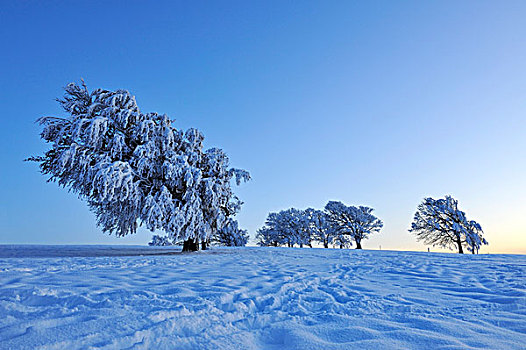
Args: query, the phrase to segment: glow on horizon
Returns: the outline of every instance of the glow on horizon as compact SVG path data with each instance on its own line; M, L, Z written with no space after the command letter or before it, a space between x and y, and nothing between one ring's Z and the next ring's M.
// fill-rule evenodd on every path
M0 45L0 90L2 97L0 140L0 243L69 244L146 244L151 236L145 231L120 239L102 234L85 203L55 184L47 184L34 165L21 160L47 149L38 136L41 129L33 121L43 115L62 115L54 99L62 95L61 86L84 77L89 88L128 89L135 95L142 110L169 114L178 128L196 127L205 133L207 147L223 147L234 166L250 170L254 180L234 190L245 203L238 220L254 236L269 212L289 208L322 208L330 200L340 200L347 204L372 206L385 225L381 232L364 243L364 249L428 250L407 232L417 206L424 197L454 196L469 218L480 222L490 244L481 253L526 253L526 201L526 29L526 2L456 1L428 2L304 2L296 4L278 2L185 4L170 2L141 3L130 0L125 8L116 3L77 2L56 4L29 2L1 2Z

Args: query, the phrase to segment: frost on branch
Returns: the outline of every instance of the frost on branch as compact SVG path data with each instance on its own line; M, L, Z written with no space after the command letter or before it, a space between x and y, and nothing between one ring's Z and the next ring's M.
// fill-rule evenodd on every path
M467 219L465 213L458 209L458 201L451 196L447 196L443 199L425 198L423 202L418 206L410 231L416 235L417 239L431 245L451 249L457 248L459 253L463 253L463 246L466 246L468 250L474 254L478 252L482 244L489 244L482 236L483 232L481 227L477 222Z
M126 90L111 91L100 89L89 92L84 82L80 85L71 82L65 89L65 96L59 102L68 115L64 118L44 117L37 120L43 127L41 137L52 146L44 155L27 159L40 163L41 172L60 185L76 193L87 202L91 210L96 214L98 223L104 231L120 236L134 233L139 225L143 224L151 231L164 230L172 241L208 241L212 234L223 228L230 218L240 210L242 203L232 192L231 179L239 184L250 179L249 173L243 170L230 168L228 156L218 148L203 150L204 137L196 128L184 131L174 128L170 119L165 115L141 112L133 96Z

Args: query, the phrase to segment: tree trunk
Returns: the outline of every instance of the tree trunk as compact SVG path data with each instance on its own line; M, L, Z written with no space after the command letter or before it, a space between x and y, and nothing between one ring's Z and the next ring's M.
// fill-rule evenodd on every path
M299 244L300 248L303 248L303 243L301 243Z
M324 240L323 244L324 242L324 248L328 248L328 240Z
M460 237L457 241L458 248L459 250L459 254L463 254L464 253L463 251L462 242L461 244Z
M356 241L356 249L362 249L361 242L362 241Z
M340 249L343 249L343 244L340 244Z
M198 251L198 246L197 242L192 239L188 239L184 241L183 246L183 252L191 252Z
M201 244L201 250L206 250L207 248L207 243L206 241L202 241Z

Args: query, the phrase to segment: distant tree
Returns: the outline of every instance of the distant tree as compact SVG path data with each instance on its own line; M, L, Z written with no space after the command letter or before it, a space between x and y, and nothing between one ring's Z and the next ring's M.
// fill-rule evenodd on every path
M269 227L265 226L257 230L256 235L256 244L260 246L272 246L277 247L281 245L281 243L277 238L277 233L272 229Z
M450 249L457 248L459 253L463 254L463 245L474 254L479 251L481 244L489 244L482 236L483 232L480 225L477 222L468 220L464 212L458 209L458 201L449 195L442 199L425 198L423 202L419 205L415 214L413 222L409 231L414 233L419 241L436 246Z
M257 244L261 246L273 246L277 247L283 245L285 242L285 238L280 230L279 217L279 213L269 213L265 222L264 226L258 230L256 236Z
M373 208L362 206L357 207L353 206L347 206L340 202L336 201L330 201L325 208L327 214L330 222L335 228L338 235L347 236L356 242L356 249L362 249L361 243L363 239L367 239L370 234L377 232L383 227L382 221L372 214ZM344 240L340 238L341 244L344 244Z
M307 226L310 231L311 240L312 239L321 243L324 248L328 248L330 243L331 245L337 236L336 231L329 221L327 214L323 211L311 208L307 208L304 213L305 215L305 219L307 222Z
M275 213L270 213L266 219L265 226L258 231L256 238L259 245L266 246L274 246L287 245L288 247L292 247L297 243L301 248L305 245L312 246L309 224L305 211L293 208L292 208Z
M217 231L217 233L212 236L211 243L219 245L228 246L244 246L247 244L249 236L247 230L240 229L236 220L229 219L228 223L221 229Z
M40 163L41 172L60 185L68 188L87 201L89 207L96 215L98 224L106 232L121 236L136 232L137 227L142 224L152 231L164 230L172 241L184 240L183 250L197 250L199 241L208 241L213 234L219 230L240 210L242 203L232 192L230 180L235 179L237 184L250 179L249 173L243 170L230 168L228 156L218 148L203 150L204 137L196 128L185 131L174 128L170 119L165 115L141 112L133 96L126 90L111 91L100 89L89 92L83 81L81 85L71 83L65 89L65 96L59 102L68 115L64 118L54 117L44 117L37 120L44 126L41 136L52 148L43 155L27 159Z
M172 242L167 236L154 235L153 234L152 239L148 244L150 246L169 246L173 245Z
M290 231L293 238L293 244L298 244L302 249L304 245L306 245L312 248L312 227L310 219L305 210L301 210L293 208L285 211L285 214L288 219L288 225L290 225Z

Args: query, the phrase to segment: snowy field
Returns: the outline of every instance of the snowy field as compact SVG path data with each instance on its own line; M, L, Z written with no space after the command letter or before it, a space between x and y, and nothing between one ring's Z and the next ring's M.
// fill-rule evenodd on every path
M466 255L404 252L274 248L220 248L198 253L180 254L169 248L82 246L0 246L0 349L524 349L526 342L526 255Z

